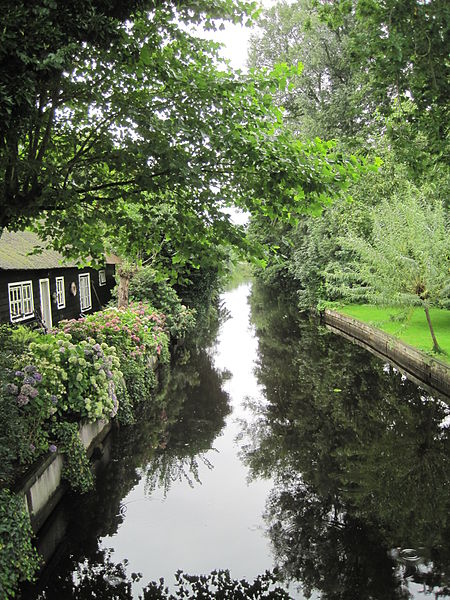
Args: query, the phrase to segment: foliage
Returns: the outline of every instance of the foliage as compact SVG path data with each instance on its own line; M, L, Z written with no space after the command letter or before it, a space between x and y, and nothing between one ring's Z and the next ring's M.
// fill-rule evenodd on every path
M146 266L138 270L131 280L129 291L131 299L137 301L143 301L147 302L157 310L166 316L165 324L172 339L182 338L188 333L192 331L195 325L195 310L189 309L183 305L178 295L167 279L150 266Z
M22 581L31 581L40 563L40 559L31 542L32 532L29 516L22 498L12 493L7 489L0 489L0 593L3 599L14 597L18 583Z
M238 261L231 261L229 266L229 270L227 274L223 277L223 281L224 289L227 291L231 290L237 287L241 284L250 282L253 274L252 265L248 262L242 261L236 260Z
M402 120L426 138L428 151L438 160L448 164L448 107L449 87L448 66L449 44L447 33L450 10L446 2L418 2L411 0L400 2L393 0L341 0L331 3L320 0L316 3L320 5L322 18L334 28L353 15L356 25L350 35L351 62L362 68L371 82L375 99L385 113L389 115L395 106L394 100L401 105L406 101L414 109L403 112Z
M0 371L1 375L0 382L0 488L6 485L13 480L15 465L18 456L26 457L30 452L26 424L21 417L21 410L10 390L9 386L12 382L13 372L11 368L18 356L22 355L26 348L25 344L13 341L11 327L4 325L0 325Z
M138 402L146 398L150 398L156 382L153 366L156 357L161 364L169 361L168 337L165 331L165 315L158 313L146 302L133 303L127 308L116 309L112 308L90 315L83 319L66 321L61 322L60 327L76 339L89 339L100 340L100 348L106 348L118 353L120 368L125 380L127 394L131 402ZM131 415L126 416L122 411L125 420L130 420Z
M84 493L90 490L93 486L93 477L90 468L89 460L87 456L86 451L81 441L79 434L78 424L65 422L60 422L53 425L52 432L57 438L59 451L65 455L63 470L62 476L69 482L71 489L80 493Z
M131 303L128 308L116 309L112 308L97 312L77 320L62 321L59 326L67 333L73 336L75 340L83 340L91 336L101 342L117 350L121 358L129 356L133 358L142 357L148 358L156 355L167 360L167 346L168 340L167 335L164 331L165 327L165 315L157 312L147 302Z
M364 77L359 66L352 63L349 42L351 33L355 27L355 19L350 13L336 26L322 22L316 3L312 0L298 0L291 3L279 2L264 11L258 22L259 30L251 39L248 64L254 68L272 68L279 63L296 64L300 62L304 66L301 75L293 80L288 87L276 94L276 103L286 108L286 121L301 139L337 139L339 144L353 149L368 140L370 131L375 127L376 104L373 99L369 82Z
M94 60L99 54L108 57L110 69L118 62L130 67L130 71L147 65L151 78L157 79L165 59L170 66L171 50L164 53L158 44L165 45L164 25L173 21L201 25L211 29L216 26L212 19L224 18L238 23L248 19L255 8L252 3L242 1L220 0L212 5L207 2L174 2L162 0L131 0L108 2L101 0L89 0L83 4L54 2L43 5L39 1L11 3L5 0L1 5L4 24L2 39L0 101L1 121L0 168L2 187L2 211L0 226L12 217L36 214L49 206L48 198L41 196L49 176L64 184L64 177L59 177L47 155L55 150L70 160L65 142L59 135L59 121L64 110L77 110L105 92L105 86L98 85L98 95L89 77L79 79L70 76L86 55ZM130 20L147 24L148 38L141 43L141 48L126 47L125 40ZM72 166L86 148L86 143L74 149ZM180 32L180 42L190 34ZM152 47L161 51L152 57ZM96 142L91 136L88 143ZM141 60L140 51L145 44ZM51 172L44 174L49 167Z
M390 199L406 197L412 193L422 196L427 204L442 203L448 206L448 121L447 117L448 77L444 77L448 42L443 34L449 10L439 3L387 2L356 0L334 2L299 0L292 3L280 3L264 12L261 22L262 31L251 39L250 65L272 67L281 61L290 64L304 63L302 75L291 82L288 89L277 93L276 102L285 107L287 123L301 139L318 135L337 136L338 147L371 156L381 156L383 163L377 172L367 172L347 190L352 203L340 199L323 209L320 219L309 215L299 217L298 224L274 222L262 216L252 217L250 230L257 243L270 245L275 251L267 256L268 268L257 275L264 281L296 293L300 308L307 310L341 298L343 290L336 283L336 271L352 277L354 253L340 241L349 231L368 242L372 224L372 207L382 202L392 203ZM390 208L393 213L400 199Z
M280 65L270 71L244 76L219 63L216 44L194 37L184 25L194 18L181 4L157 3L150 15L139 11L125 24L115 21L110 24L120 43L107 46L88 41L71 51L51 91L46 89L32 101L36 108L26 128L12 131L13 142L5 147L2 173L5 185L0 221L12 228L22 228L35 217L34 227L49 243L72 257L97 259L107 247L138 263L142 258L164 270L174 281L188 269L211 268L222 256L224 244L239 247L243 253L261 253L261 248L249 246L243 227L234 225L225 210L233 205L288 221L311 205L316 210L325 203L360 169L356 160L344 157L319 140L302 145L282 124L281 111L271 103L271 90L281 89L298 74L298 68ZM208 22L217 15L245 20L245 10L253 11L253 5L222 0L209 12L207 3L196 3L195 19Z
M373 209L371 216L373 220L371 231L367 240L350 233L340 240L342 244L357 255L358 259L351 264L351 268L355 269L355 279L360 281L361 285L345 288L349 297L361 295L367 299L373 298L386 304L420 304L426 302L432 305L438 305L449 300L449 285L448 274L450 255L449 233L444 210L442 204L431 205L412 188L408 195L394 196L390 202L385 201Z
M117 412L118 406L117 394L123 389L123 380L122 373L119 369L120 363L114 347L99 343L93 338L72 341L72 336L65 332L56 332L47 336L39 335L36 340L30 344L30 351L38 364L47 362L64 383L64 387L60 387L59 394L46 392L51 414L57 413L59 417L67 414L73 418L85 418L92 420L114 416Z
M344 269L338 269L336 275L339 291L352 302L362 300L389 305L420 305L424 307L433 340L434 350L440 351L435 338L428 312L429 306L449 305L450 296L449 264L450 258L450 239L447 216L441 203L427 203L423 197L419 196L417 189L411 188L408 194L393 197L390 202L384 201L372 211L373 225L367 239L354 234L351 230L346 237L340 239L342 246L354 253L355 257Z
M136 304L126 310L118 311L113 309L82 319L61 324L65 331L54 330L48 335L24 327L2 328L2 384L0 390L0 453L5 459L2 463L1 480L8 482L16 469L22 468L46 452L57 450L53 441L55 424L88 419L111 418L119 412L121 422L133 422L132 404L152 396L156 383L153 363L157 357L163 362L168 360L168 338L163 329L165 320L146 304ZM66 438L73 454L78 452L76 446ZM76 469L72 468L71 473L76 475Z

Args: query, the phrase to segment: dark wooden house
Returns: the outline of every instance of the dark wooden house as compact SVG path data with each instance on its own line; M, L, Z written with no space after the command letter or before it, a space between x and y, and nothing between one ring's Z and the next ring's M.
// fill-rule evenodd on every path
M41 318L46 328L50 328L63 319L77 318L82 315L97 311L111 299L111 291L115 284L114 274L115 270L114 257L105 260L105 268L97 270L89 267L79 268L75 262L69 262L57 252L44 246L43 242L34 233L26 231L14 233L4 230L0 238L0 323L30 323ZM42 253L30 254L38 247L42 248Z

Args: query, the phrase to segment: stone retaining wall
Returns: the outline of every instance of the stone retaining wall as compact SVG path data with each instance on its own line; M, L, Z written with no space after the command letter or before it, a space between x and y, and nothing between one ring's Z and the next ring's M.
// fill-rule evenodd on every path
M326 308L323 318L325 322L333 331L344 335L354 341L358 341L361 345L392 362L413 379L416 383L431 387L438 392L450 399L450 367L444 363L404 343L390 335L378 329L372 327L354 318Z
M31 470L24 475L15 487L17 493L23 496L26 507L30 516L30 520L35 534L53 510L66 490L66 486L62 479L62 473L64 462L64 455L56 452L43 458L32 466ZM80 425L79 435L89 457L110 431L111 427L111 422L104 420L98 420L92 423L84 423Z

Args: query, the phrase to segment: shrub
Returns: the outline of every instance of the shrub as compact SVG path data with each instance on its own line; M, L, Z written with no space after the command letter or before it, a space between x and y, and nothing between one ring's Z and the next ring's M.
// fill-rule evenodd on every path
M165 322L164 316L156 312L149 304L142 303L133 303L127 308L118 309L112 308L90 315L84 319L65 321L60 324L66 334L70 334L74 340L82 340L89 336L101 341L102 345L107 345L117 351L125 381L127 391L132 402L138 402L144 398L150 397L156 383L152 360L158 356L160 362L164 363L169 361L168 342L168 337L164 330ZM129 420L129 411L124 420Z
M14 597L18 583L22 581L31 581L40 563L39 557L31 542L32 532L28 513L25 507L23 499L4 488L0 493L0 598Z
M117 391L124 387L122 374L119 369L120 363L114 348L109 347L105 344L100 344L93 338L73 343L70 335L61 332L54 334L42 335L29 345L30 355L39 369L43 371L39 388L39 393L34 400L33 405L37 402L42 405L45 418L55 414L68 420L76 420L81 417L93 420L100 418L108 418L117 414L118 404Z
M62 321L59 325L76 340L80 341L92 337L117 349L120 358L127 357L137 358L144 357L148 360L152 356L160 356L160 360L167 361L168 357L168 337L165 331L165 316L156 312L150 305L141 302L132 304L127 308L110 308L78 320Z
M181 300L174 288L169 284L167 278L162 279L160 274L151 267L143 267L136 273L130 281L130 289L129 287L130 298L135 301L145 301L166 316L166 323L167 329L173 338L180 338L185 336L188 332L193 330L195 326L195 309L189 308L183 305Z
M63 423L56 423L53 428L53 433L59 441L59 449L65 456L62 476L69 482L72 489L81 493L89 491L93 486L93 477L90 468L89 460L84 447L79 436L78 425L75 423L61 422Z

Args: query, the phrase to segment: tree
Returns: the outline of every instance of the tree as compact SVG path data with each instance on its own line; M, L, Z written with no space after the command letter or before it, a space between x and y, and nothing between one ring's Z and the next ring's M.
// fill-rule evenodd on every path
M450 42L447 34L450 15L450 8L447 2L440 0L423 1L419 0L339 0L333 3L326 0L317 0L323 20L333 27L339 26L352 16L357 23L350 35L350 43L352 62L365 72L366 76L372 83L372 89L383 113L388 116L395 108L395 103L412 102L414 109L403 112L403 120L425 136L429 152L438 160L447 163L449 157L448 98L450 94L450 83L448 57L450 53Z
M89 100L90 84L99 85L98 81L82 77L76 81L72 77L73 71L90 51L94 61L100 51L109 52L110 60L123 61L130 66L140 57L122 51L123 37L130 19L139 18L147 22L149 29L154 22L153 33L149 38L150 44L163 42L158 35L158 13L164 13L166 18L177 18L187 24L192 23L214 28L213 18L226 18L236 21L243 21L254 9L253 3L244 1L219 0L213 3L164 0L87 0L83 3L61 0L37 0L12 2L8 0L1 0L0 5L3 26L0 41L0 228L23 216L40 216L41 207L49 206L47 197L41 197L50 174L45 160L56 136L55 127L59 114L66 108L73 109ZM79 148L72 149L75 157ZM59 206L65 205L62 197Z
M277 102L286 109L288 123L301 139L314 139L317 135L323 139L337 139L341 145L346 142L353 148L367 140L369 128L373 127L376 109L369 81L362 76L361 71L351 60L349 44L350 34L355 26L355 19L349 14L335 27L329 26L320 20L320 14L313 0L298 0L292 3L280 2L264 12L258 23L261 32L252 36L249 55L249 66L273 68L276 63L296 64L301 61L303 68L302 74L293 81L285 92L277 95Z
M332 147L319 141L302 145L282 125L280 112L272 103L268 90L286 85L286 80L298 72L297 68L277 67L274 71L243 77L218 65L216 45L193 36L180 24L195 17L162 2L149 13L136 13L131 22L115 22L116 44L96 45L88 41L76 47L57 82L55 95L35 104L37 113L29 117L32 128L15 130L18 141L2 163L6 180L0 217L2 224L21 229L39 217L33 227L55 247L71 257L99 257L108 246L135 263L143 259L168 266L174 279L182 269L216 261L222 244L232 244L250 251L243 228L233 226L223 209L234 205L278 219L292 220L309 205L319 206L344 185L347 173L357 171L357 163L333 156ZM246 4L221 1L213 11L212 16L243 17ZM206 11L203 21L207 23L212 15ZM14 178L8 167L13 162Z
M386 200L372 210L373 224L371 233L368 239L350 233L341 239L342 246L355 253L355 259L343 270L336 275L342 286L341 290L349 299L364 299L387 305L421 305L425 311L435 352L442 352L437 342L430 318L429 307L441 303L448 302L450 289L449 271L450 257L450 239L448 227L448 217L441 203L429 204L416 188L411 186L409 192L400 196L394 195L390 202Z

